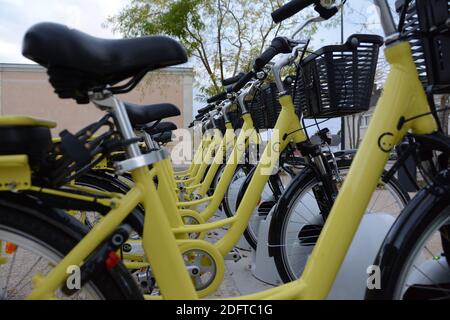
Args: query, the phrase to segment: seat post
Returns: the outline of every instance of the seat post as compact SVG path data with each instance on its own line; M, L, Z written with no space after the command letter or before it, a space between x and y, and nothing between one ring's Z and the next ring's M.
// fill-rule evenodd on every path
M144 131L143 133L145 141L146 144L149 149L149 150L156 149L160 149L160 148L159 144L155 142L151 136L151 135Z
M101 109L106 109L113 114L123 138L126 140L129 140L137 138L128 116L125 106L122 101L116 98L110 93L106 98L104 94L94 94L94 98L90 100L92 100L95 105ZM129 158L136 158L142 155L141 151L137 142L131 144L127 146L127 151Z

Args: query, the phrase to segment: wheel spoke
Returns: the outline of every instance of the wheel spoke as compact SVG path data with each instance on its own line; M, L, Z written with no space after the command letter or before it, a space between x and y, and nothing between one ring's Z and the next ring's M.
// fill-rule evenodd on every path
M11 261L11 264L9 268L5 285L3 289L3 295L2 299L5 300L8 296L8 287L10 280L13 267L15 263L17 251L18 250L14 251Z
M439 284L435 283L438 281L435 281L430 277L423 272L420 268L415 265L413 265L414 270L415 269L421 274L429 281L434 284L436 284L436 290L438 290L445 293L446 291L450 292L448 289L442 288ZM450 297L450 295L448 294L446 295Z
M15 291L16 288L22 283L26 276L30 275L31 271L35 268L42 259L42 257L38 257L34 263L32 265L27 272L24 273L24 275L16 284L11 290L14 292L16 292L16 294L13 294L13 296L21 292L31 281L31 280L27 282L23 285L17 290Z

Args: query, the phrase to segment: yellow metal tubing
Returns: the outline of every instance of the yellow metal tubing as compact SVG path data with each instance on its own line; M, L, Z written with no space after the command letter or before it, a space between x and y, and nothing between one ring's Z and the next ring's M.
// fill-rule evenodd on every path
M203 224L195 225L185 225L181 227L177 228L173 228L172 231L174 234L195 233L199 233L217 229L221 228L225 226L232 225L237 222L237 218L235 216L228 218L219 220L214 222L208 222Z
M161 289L161 293L165 299L194 299L198 297L187 271L176 241L162 204L147 168L141 168L136 170L132 173L134 181L143 186L146 194L143 200L143 203L146 213L144 225L143 244L147 259L150 263L153 273L158 281L158 285Z
M265 149L257 168L238 209L235 215L237 219L224 236L216 244L223 257L228 254L239 240L245 230L253 212L257 205L264 188L268 180L279 160L280 154L286 147L289 143L294 141L299 143L307 140L306 136L300 125L300 122L296 114L291 96L283 96L280 100L282 109L275 127L273 137L269 142ZM228 172L226 167L224 174ZM288 133L292 133L285 138Z

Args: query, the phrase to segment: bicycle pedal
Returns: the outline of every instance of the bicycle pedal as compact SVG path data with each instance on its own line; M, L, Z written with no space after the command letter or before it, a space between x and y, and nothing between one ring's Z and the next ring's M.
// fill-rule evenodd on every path
M225 256L225 260L237 262L242 259L242 256L239 250L235 248L232 251Z

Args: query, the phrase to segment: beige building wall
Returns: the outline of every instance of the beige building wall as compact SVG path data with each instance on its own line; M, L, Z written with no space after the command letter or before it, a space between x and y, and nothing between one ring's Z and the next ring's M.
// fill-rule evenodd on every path
M48 81L48 77L44 68L36 65L18 64L0 64L0 115L25 115L55 121L59 124L54 131L55 135L64 129L74 132L99 119L104 113L96 109L92 104L80 105L73 100L69 99L62 100L57 97ZM180 108L182 115L168 120L175 122L179 128L186 127L192 119L193 89L193 68L171 67L150 73L133 92L119 96L122 100L139 104L151 104L165 102L173 103Z

